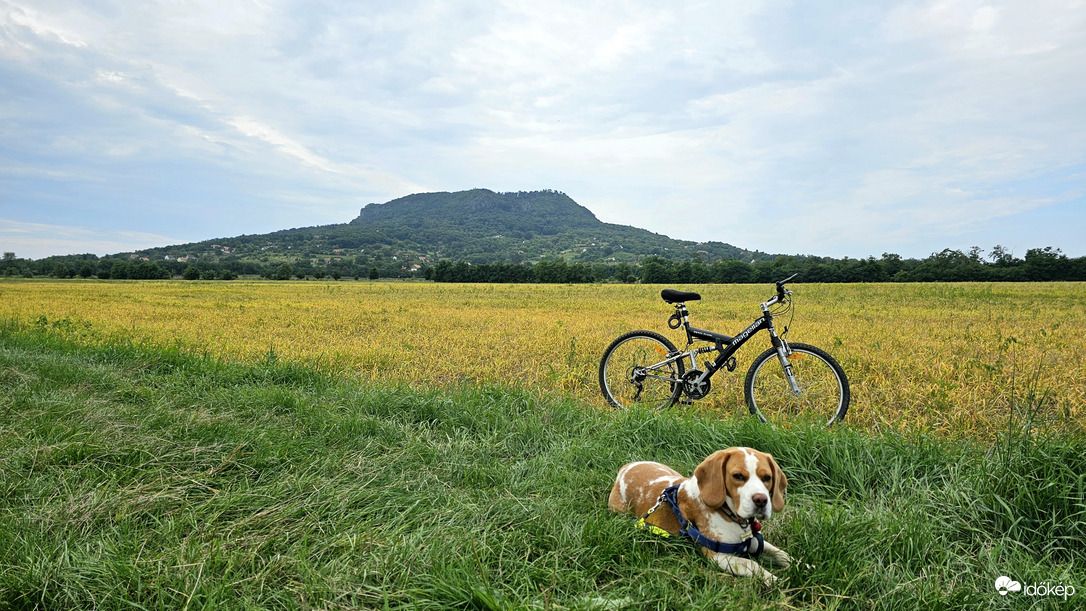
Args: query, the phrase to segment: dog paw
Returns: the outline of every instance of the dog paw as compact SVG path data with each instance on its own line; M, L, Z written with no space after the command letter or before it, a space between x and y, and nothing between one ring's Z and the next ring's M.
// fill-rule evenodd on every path
M770 560L779 567L786 569L790 567L793 562L791 557L785 552L777 549L776 551L769 555Z

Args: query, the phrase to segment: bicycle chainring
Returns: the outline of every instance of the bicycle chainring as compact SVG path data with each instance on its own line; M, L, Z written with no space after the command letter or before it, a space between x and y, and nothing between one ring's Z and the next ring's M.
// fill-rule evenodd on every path
M691 400L698 400L703 398L711 391L711 384L709 378L699 383L698 378L704 373L700 370L696 369L692 369L683 375L683 391Z

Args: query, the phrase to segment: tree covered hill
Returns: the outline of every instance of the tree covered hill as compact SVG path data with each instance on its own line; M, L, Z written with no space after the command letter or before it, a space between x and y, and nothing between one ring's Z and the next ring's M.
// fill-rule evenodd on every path
M1086 280L1086 257L1072 259L1052 247L1029 249L1022 260L998 245L987 255L976 246L967 253L948 249L919 261L884 252L881 258L835 260L811 255L784 256L746 250L725 243L678 240L643 229L604 222L563 193L552 190L508 193L476 189L462 192L414 194L382 204L369 204L349 223L282 230L267 234L238 236L99 257L93 254L57 256L31 262L6 251L0 259L0 277L22 276L87 277L122 279L150 279L182 276L187 279L231 279L246 275L270 278L424 278L454 282L583 282L606 281L665 283L721 283L768 282L796 273L806 282L880 282Z
M173 260L216 262L236 260L265 264L284 263L319 266L346 260L358 266L378 268L383 276L404 275L446 259L478 263L534 263L561 258L571 263L635 263L649 255L671 260L700 259L707 263L725 259L772 260L773 256L719 242L700 243L675 239L643 229L601 222L588 210L563 193L551 190L530 192L498 193L483 188L460 192L414 194L382 204L370 204L361 209L359 216L349 223L284 230L262 235L247 235L144 250L136 254L152 261Z

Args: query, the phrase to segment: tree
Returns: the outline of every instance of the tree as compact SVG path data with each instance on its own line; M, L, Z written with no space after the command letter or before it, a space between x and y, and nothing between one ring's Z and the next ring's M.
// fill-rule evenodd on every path
M128 262L121 260L115 260L110 269L110 277L113 279L128 279L130 274L130 266Z
M1010 267L1015 261L1013 254L1001 245L995 245L987 257L998 267Z
M201 275L199 270L193 265L187 266L182 275L183 280L199 280Z
M377 267L373 267L370 271L369 275L369 279L372 280L378 280L380 277L380 273Z
M1034 281L1066 280L1071 267L1068 259L1059 248L1046 247L1042 249L1029 249L1025 256L1026 279Z
M57 278L71 278L75 276L75 271L65 263L61 262L54 265L53 268L52 275Z
M751 265L742 260L734 259L719 261L713 264L711 277L714 282L724 284L731 284L746 283L750 282L752 271Z
M659 284L671 282L672 272L672 267L670 262L658 256L650 256L643 261L641 268L641 282L647 284Z
M622 262L624 263L619 263L614 271L614 278L623 283L632 283L636 278L632 268L628 263Z
M292 268L290 264L284 261L279 267L274 275L274 279L279 280L289 280L292 274Z
M890 277L892 277L902 270L904 266L901 255L894 253L883 253L880 262L886 273Z

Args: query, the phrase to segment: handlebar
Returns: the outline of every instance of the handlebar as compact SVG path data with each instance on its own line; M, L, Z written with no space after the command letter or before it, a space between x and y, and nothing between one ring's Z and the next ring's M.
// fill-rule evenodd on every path
M777 293L766 302L762 304L763 310L767 310L769 307L779 303L783 303L791 292L784 289L784 285L798 276L798 274L793 274L793 275L785 279L775 282L776 289Z
M798 273L792 275L785 279L775 282L776 288L778 301L783 301L786 296L784 288L784 285L797 277Z

